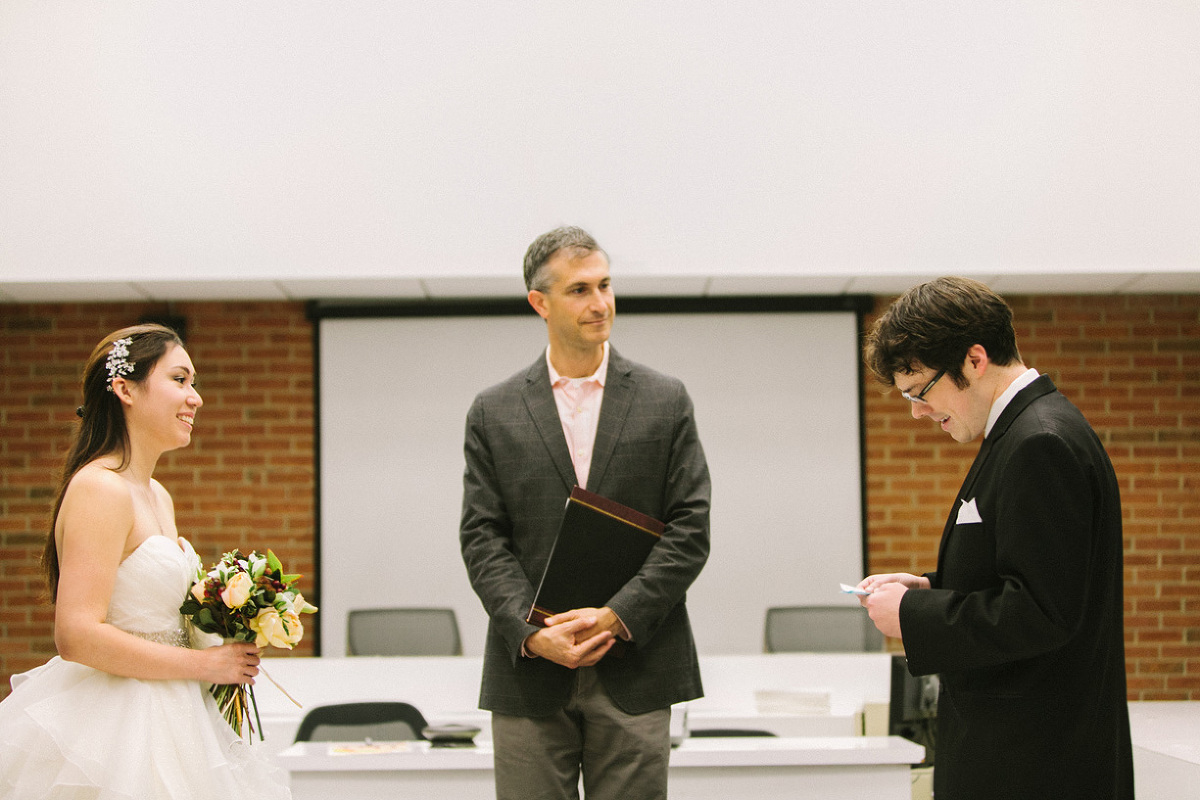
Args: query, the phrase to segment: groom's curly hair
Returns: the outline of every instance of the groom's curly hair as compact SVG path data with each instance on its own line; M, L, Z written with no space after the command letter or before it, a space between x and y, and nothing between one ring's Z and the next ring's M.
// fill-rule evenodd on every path
M962 370L969 349L976 344L983 346L992 362L1002 366L1020 361L1011 309L1001 297L980 281L959 277L942 277L914 287L893 302L872 327L865 338L864 355L866 364L880 383L893 387L897 375L916 372L923 367L938 371L944 370L959 389L968 385Z

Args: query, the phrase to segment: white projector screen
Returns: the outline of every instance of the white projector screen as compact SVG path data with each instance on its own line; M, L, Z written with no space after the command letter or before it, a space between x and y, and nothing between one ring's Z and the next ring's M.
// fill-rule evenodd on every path
M620 301L611 343L622 355L683 379L690 392L712 477L711 556L687 598L697 642L703 655L762 652L764 611L774 605L854 603L838 592L838 582L856 583L863 571L862 469L858 319L856 311L622 313ZM465 416L476 393L524 368L545 351L545 324L530 310L526 315L430 316L323 316L317 311L319 350L319 646L321 655L345 655L347 613L350 609L396 606L441 606L456 609L466 655L481 655L487 619L467 580L458 545Z

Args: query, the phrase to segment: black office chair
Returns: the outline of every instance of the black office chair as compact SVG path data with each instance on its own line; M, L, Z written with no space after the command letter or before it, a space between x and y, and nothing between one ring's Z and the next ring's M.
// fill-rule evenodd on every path
M873 624L865 609L856 604L841 606L797 606L769 608L766 613L764 650L769 653L790 652L883 652L884 637Z
M462 647L455 612L450 608L383 608L379 609L357 609L349 611L347 632L348 654L352 656L425 656L462 655Z
M688 735L692 737L776 737L775 733L770 731L755 729L712 728L710 729L699 729L689 730Z
M368 738L377 741L400 741L425 740L424 730L428 724L420 711L408 703L388 701L378 701L327 705L315 707L304 715L294 741L361 741Z

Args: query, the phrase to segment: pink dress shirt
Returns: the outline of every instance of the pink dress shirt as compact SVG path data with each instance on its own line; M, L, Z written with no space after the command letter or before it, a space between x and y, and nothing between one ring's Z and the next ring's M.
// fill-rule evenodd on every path
M566 378L559 375L550 360L550 350L548 346L546 353L550 379L559 415L579 486L586 488L597 429L608 365L609 346L606 341L603 345L603 357L598 369L590 376L582 378Z

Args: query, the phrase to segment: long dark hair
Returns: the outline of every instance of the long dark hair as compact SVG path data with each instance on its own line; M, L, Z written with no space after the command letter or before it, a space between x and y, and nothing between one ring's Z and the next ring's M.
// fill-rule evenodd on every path
M160 358L174 345L184 346L176 331L158 324L143 324L117 330L104 337L92 352L85 364L81 384L83 403L78 412L81 420L65 460L55 498L42 560L51 602L55 602L59 578L59 560L55 537L56 524L66 490L71 480L82 467L99 457L120 452L121 460L118 470L126 466L131 452L123 407L119 399L111 390L111 379L107 362L117 340L129 339L125 361L133 368L122 375L126 380L139 383L144 381Z

